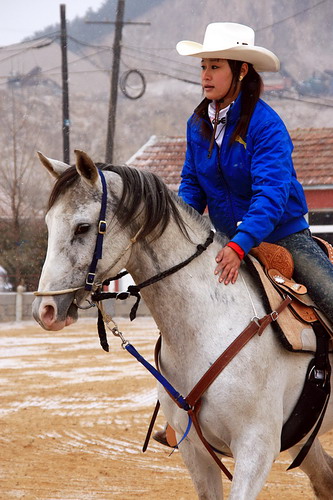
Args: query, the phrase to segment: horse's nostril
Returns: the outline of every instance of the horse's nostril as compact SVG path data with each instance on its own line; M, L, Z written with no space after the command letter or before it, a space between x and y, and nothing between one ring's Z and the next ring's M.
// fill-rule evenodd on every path
M44 305L43 315L42 313L43 320L49 323L53 321L55 316L55 308L51 305L46 305L45 307Z
M71 301L73 295L67 295L60 298L58 297L47 296L43 297L37 297L34 302L32 307L34 319L46 330L58 331L71 324L76 321L78 316L77 312L77 308Z

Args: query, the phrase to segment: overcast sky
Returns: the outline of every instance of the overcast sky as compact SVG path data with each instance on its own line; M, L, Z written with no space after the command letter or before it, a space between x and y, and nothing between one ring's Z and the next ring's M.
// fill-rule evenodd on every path
M0 0L0 46L3 46L19 42L24 38L32 35L35 31L43 29L49 25L60 22L60 4L66 4L66 19L71 20L77 16L83 16L90 7L95 11L104 3L104 0Z

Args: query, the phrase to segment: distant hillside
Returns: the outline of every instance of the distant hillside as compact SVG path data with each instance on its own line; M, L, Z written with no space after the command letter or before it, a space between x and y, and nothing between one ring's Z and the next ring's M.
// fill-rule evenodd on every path
M182 39L202 41L206 25L215 21L232 21L251 25L257 32L256 43L274 51L281 58L282 70L278 75L263 74L266 88L275 92L263 95L283 118L288 128L333 126L333 65L331 51L333 44L333 17L332 0L238 0L237 4L228 0L126 0L125 21L149 22L150 26L131 24L125 25L123 32L120 75L131 69L140 70L147 84L143 96L136 100L127 99L119 88L117 113L115 162L125 163L152 135L183 135L188 117L201 98L199 61L195 58L182 58L176 53L175 44ZM85 20L114 20L117 0L107 0L97 12L89 10L83 19L77 18L68 24L69 44L69 75L71 134L71 148L85 149L97 160L104 160L110 83L114 26L87 24ZM3 123L11 123L11 109L8 104L14 98L18 106L31 98L44 105L34 107L34 112L27 116L27 123L47 124L43 135L36 136L30 146L32 150L41 149L47 154L61 158L61 66L59 41L56 37L53 42L38 49L27 49L26 45L12 49L0 57L0 73L4 98L0 107ZM28 73L36 71L37 66L42 79L31 86L6 88L6 79L18 73L25 78ZM46 36L59 30L57 23L34 35ZM141 81L128 81L128 90L140 90ZM52 116L40 112L47 101ZM47 131L52 129L52 135L47 135ZM47 85L52 80L56 85ZM301 84L305 93L300 93ZM0 138L0 147L4 137Z
M249 25L256 30L256 43L271 49L279 56L283 66L299 81L309 77L316 71L333 70L331 50L333 45L333 17L332 0L252 0L250 4L248 0L238 0L236 9L235 3L228 0L125 0L125 21L147 21L151 23L151 27L128 26L124 27L124 43L130 43L140 48L158 49L163 50L163 55L175 55L174 45L181 39L190 39L202 41L206 24L211 22L222 21L238 22ZM115 21L117 0L106 0L99 10L95 11L89 9L83 18L78 18L68 23L68 32L70 36L83 42L92 44L103 40L112 42L114 26L105 24L87 24L86 21ZM60 29L58 23L36 33L33 36L43 36ZM69 39L69 49L74 52L79 50L79 45Z

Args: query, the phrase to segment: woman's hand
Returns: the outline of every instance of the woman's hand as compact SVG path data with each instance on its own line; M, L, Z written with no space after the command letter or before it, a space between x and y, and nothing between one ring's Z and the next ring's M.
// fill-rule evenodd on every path
M238 276L238 270L240 266L241 261L237 253L231 248L225 245L216 256L216 261L218 264L215 270L215 275L220 274L219 281L220 283L224 282L226 286L230 281L233 285L236 281Z

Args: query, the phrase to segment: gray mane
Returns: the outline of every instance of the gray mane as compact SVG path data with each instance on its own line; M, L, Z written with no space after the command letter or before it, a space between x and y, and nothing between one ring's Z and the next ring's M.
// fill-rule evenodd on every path
M170 190L160 178L153 173L126 166L117 166L101 164L97 164L98 168L116 173L121 177L123 186L122 193L115 206L115 214L121 225L125 227L134 222L136 218L140 215L141 218L140 223L141 227L140 238L141 239L153 234L153 239L157 238L163 233L172 217L183 234L188 238L187 226L181 214L180 207L194 220L200 222L205 230L209 231L210 227L209 222L192 208L186 204L175 194ZM58 178L51 193L49 200L48 209L50 209L61 194L71 187L79 177L75 167L70 167ZM143 199L145 202L143 211L142 204Z

